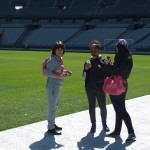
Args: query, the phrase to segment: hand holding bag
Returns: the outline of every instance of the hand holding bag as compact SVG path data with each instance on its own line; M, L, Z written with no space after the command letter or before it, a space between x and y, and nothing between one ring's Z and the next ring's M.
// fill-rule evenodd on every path
M112 95L119 95L126 91L124 84L124 81L121 76L117 75L119 76L114 76L108 77L104 80L103 89L104 92L109 94Z

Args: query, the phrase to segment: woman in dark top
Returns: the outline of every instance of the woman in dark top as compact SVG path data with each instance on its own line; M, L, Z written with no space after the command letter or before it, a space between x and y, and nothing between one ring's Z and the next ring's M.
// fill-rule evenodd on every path
M126 91L120 95L116 96L112 95L110 95L110 98L114 108L116 115L116 119L115 128L113 132L109 134L105 135L109 137L114 137L120 134L122 126L122 121L124 121L126 126L127 127L129 136L128 137L126 140L126 142L131 142L135 141L136 138L132 124L132 122L129 114L126 109L125 103L125 99L128 88L128 84L127 80L131 72L133 64L133 62L131 54L129 52L128 48L128 44L126 40L124 39L120 39L117 44L116 47L116 53L114 59L114 64L109 66L108 73L110 75L118 75L122 76L123 79L125 84Z
M101 115L102 125L104 131L108 133L109 129L106 123L107 114L106 103L106 96L102 89L103 82L105 77L105 69L106 65L104 62L104 61L99 54L100 46L100 42L96 40L92 40L94 41L91 41L89 46L90 48L91 54L91 58L85 62L84 67L85 85L85 90L88 98L89 110L90 119L92 124L91 128L91 132L93 133L96 132L96 117L95 113L96 99L97 99L100 110Z

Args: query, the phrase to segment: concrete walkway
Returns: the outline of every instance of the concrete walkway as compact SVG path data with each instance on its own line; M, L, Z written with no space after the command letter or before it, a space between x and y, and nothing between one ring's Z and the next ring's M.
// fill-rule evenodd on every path
M131 144L127 144L124 142L128 135L124 122L122 129L121 136L117 138L113 138L105 137L105 132L101 131L102 127L101 126L101 122L99 114L99 108L96 109L97 119L97 130L95 134L89 133L90 128L90 124L88 111L84 111L69 115L56 118L56 124L63 127L62 136L52 136L46 132L47 128L47 121L44 121L24 126L4 131L0 132L0 150L50 150L54 149L67 150L99 150L97 149L106 150L150 150L150 95L145 96L126 101L127 109L131 116L133 124L137 138L137 141ZM108 115L108 124L112 132L114 128L115 117L114 112L112 105L107 105Z

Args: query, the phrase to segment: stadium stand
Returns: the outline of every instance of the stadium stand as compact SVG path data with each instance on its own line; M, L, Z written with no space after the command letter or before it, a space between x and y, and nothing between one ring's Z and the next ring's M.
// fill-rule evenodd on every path
M33 48L46 49L50 47L55 41L60 40L64 41L67 47L71 49L88 49L88 45L89 41L93 39L97 39L101 41L103 50L107 51L111 51L114 47L117 38L126 38L129 43L129 48L135 51L150 52L150 0L138 0L134 1L128 0L50 0L6 0L1 0L0 11L0 48Z

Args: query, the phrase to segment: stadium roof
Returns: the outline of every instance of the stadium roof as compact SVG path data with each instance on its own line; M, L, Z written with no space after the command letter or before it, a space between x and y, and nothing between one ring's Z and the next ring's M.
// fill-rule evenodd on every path
M31 18L35 17L42 18L70 18L75 17L73 18L92 17L99 18L104 16L107 17L130 16L135 16L150 17L150 0L99 0L1 0L0 11L0 17L3 18L9 17L12 18Z

